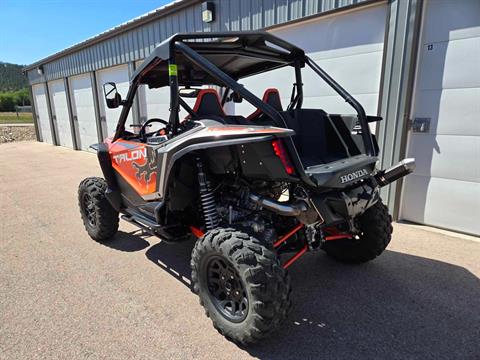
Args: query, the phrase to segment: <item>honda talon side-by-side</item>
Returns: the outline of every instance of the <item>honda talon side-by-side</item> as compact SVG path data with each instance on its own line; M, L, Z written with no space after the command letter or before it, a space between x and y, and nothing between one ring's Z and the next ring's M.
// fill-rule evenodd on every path
M391 218L379 195L380 188L412 172L415 164L413 159L406 159L390 169L376 169L379 151L375 136L370 133L369 123L383 120L376 116L367 116L362 106L301 49L266 32L181 33L174 35L156 47L132 75L128 93L123 100L114 83L105 83L104 88L107 107L122 109L114 135L92 146L97 152L103 178L93 177L81 181L78 193L81 215L88 233L95 241L106 242L116 235L120 218L169 243L197 238L191 257L191 279L193 289L216 329L228 339L244 344L256 341L278 328L287 317L291 304L291 283L287 269L305 253L322 250L335 260L348 263L362 263L378 257L390 242L392 231ZM351 106L355 115L330 114L319 108L305 108L302 75L307 68L330 87ZM169 119L151 118L140 125L126 124L137 90L142 84L152 88L169 87ZM294 80L289 105L283 109L278 90L267 88L262 100L241 84L240 80L280 68L292 69ZM225 113L226 103L250 103L256 110L247 117ZM188 114L180 119L180 110Z

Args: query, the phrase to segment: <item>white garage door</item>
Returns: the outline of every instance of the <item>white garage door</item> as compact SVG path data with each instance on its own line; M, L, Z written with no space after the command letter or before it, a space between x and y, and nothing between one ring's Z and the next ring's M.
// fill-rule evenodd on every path
M417 167L415 173L407 178L404 184L402 217L407 220L460 231L480 235L480 43L480 1L476 0L453 1L449 0L429 0L426 6L423 34L412 117L419 124L422 118L430 121L428 132L409 132L408 156L417 158Z
M90 145L98 142L97 128L96 123L94 103L94 97L90 75L86 74L69 78L73 116L78 146L81 150L87 150Z
M49 118L47 99L45 88L43 84L32 85L33 96L37 119L37 122L41 136L42 141L48 143L53 144L51 128Z
M126 99L129 87L129 82L128 67L126 66L119 66L98 71L97 74L97 84L99 99L100 111L103 133L107 136L113 136L122 110L121 106L115 109L108 109L106 105L103 88L103 85L108 82L112 82L116 83L117 89L123 99ZM130 111L127 122L127 124L132 124L132 112Z
M387 9L385 3L376 6L345 13L338 14L272 30L272 33L300 47L338 82L361 102L368 114L377 114L383 52L383 47ZM304 87L304 108L312 107L321 108L330 113L354 113L353 109L330 88L312 71L306 67L302 72ZM294 73L292 68L285 68L244 80L244 84L258 96L262 96L265 89L269 87L274 87L279 89L284 108L288 105L294 79ZM248 103L236 104L236 110L243 115L250 113L254 110Z
M66 93L63 79L54 81L48 83L52 109L52 114L56 128L56 132L59 144L66 147L73 148L73 144L72 137L69 114Z

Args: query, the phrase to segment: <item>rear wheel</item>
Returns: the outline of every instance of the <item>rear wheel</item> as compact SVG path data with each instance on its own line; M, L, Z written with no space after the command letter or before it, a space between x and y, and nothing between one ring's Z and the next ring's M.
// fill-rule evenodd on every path
M392 224L392 219L388 212L388 209L380 200L362 214L359 218L357 226L360 230L360 234L355 239L348 239L327 241L322 248L328 255L338 261L348 263L362 263L372 260L381 254L386 248L390 242L393 229Z
M108 240L118 231L119 221L118 213L111 205L105 195L107 189L107 185L104 179L96 177L85 178L80 184L78 192L78 198L81 215L85 228L92 239L101 242Z
M282 267L275 253L266 247L258 240L244 233L230 229L216 229L209 232L203 237L198 240L192 253L192 279L194 292L198 294L206 313L211 319L215 328L223 335L232 340L241 343L250 343L255 342L276 329L286 318L291 305L289 297L291 291L290 280L286 272Z

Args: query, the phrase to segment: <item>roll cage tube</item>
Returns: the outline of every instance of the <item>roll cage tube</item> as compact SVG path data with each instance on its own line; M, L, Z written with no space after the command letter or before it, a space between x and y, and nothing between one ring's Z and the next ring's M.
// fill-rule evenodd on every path
M132 105L135 94L138 87L139 79L132 83L128 90L127 97L123 105L119 120L116 127L115 134L112 141L118 140L121 136L125 129L125 125L128 114Z
M286 110L290 110L295 108L300 109L303 103L303 85L302 78L301 69L304 65L304 63L297 60L294 65L295 71L295 82L293 85L290 102Z
M374 147L372 138L365 111L361 104L342 87L308 56L305 56L306 64L308 64L313 71L314 71L331 87L350 105L356 110L360 124L362 132L362 139L365 146L366 154L370 156L376 156L377 154Z
M170 112L169 123L171 124L172 128L171 128L173 136L177 135L178 131L179 121L179 102L178 85L177 70L177 66L175 58L175 51L170 51L171 55L168 61L168 69L170 92ZM170 43L170 47L174 46Z

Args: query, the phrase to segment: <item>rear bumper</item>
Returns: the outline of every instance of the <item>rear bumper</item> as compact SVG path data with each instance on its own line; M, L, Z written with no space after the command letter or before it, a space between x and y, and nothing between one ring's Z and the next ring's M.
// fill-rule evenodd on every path
M305 171L308 176L315 182L318 187L325 188L343 189L362 179L370 177L371 174L374 170L378 158L361 154L363 155L354 156L354 157L342 159L337 161L325 164L308 167Z
M313 196L312 200L317 210L322 215L325 225L332 225L343 222L347 219L352 219L362 214L379 200L379 194L380 188L389 184L413 172L415 168L415 159L404 159L398 164L388 169L379 171L374 175L367 173L363 175L363 181L359 182L357 186L341 191L334 189L330 191ZM337 175L341 177L346 175Z

